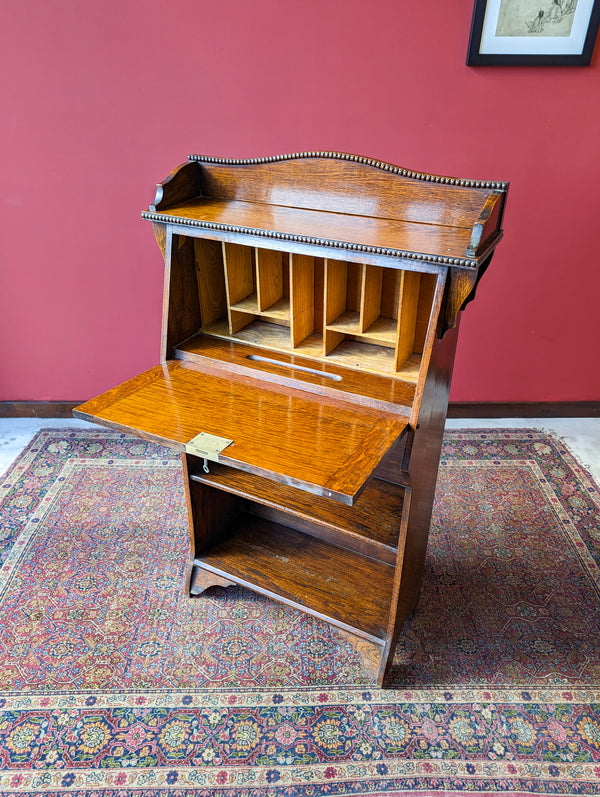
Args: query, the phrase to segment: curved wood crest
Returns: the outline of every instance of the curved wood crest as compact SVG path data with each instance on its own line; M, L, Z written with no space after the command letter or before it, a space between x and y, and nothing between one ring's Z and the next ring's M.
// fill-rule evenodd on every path
M255 158L235 159L192 154L188 156L188 160L203 163L209 163L241 166L273 163L292 160L313 158L343 160L362 164L405 177L431 182L475 188L483 188L502 191L507 190L509 183L504 181L482 181L436 175L407 169L385 162L358 155L329 151L311 151L309 152L300 152Z

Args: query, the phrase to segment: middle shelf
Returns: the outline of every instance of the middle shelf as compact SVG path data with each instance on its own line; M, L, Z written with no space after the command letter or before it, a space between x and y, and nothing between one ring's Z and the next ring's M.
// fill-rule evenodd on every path
M252 502L254 512L267 513L258 507L266 507L277 512L273 517L285 516L285 524L309 534L316 534L333 543L394 566L396 559L400 523L404 502L404 487L376 478L370 480L353 506L347 506L297 489L291 486L275 483L268 479L217 463L210 463L210 473L205 473L199 461L190 473L190 479L194 482L217 488Z

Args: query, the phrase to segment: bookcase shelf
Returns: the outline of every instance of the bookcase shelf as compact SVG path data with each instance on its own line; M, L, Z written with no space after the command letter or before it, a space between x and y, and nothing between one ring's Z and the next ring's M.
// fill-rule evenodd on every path
M357 502L351 507L335 504L329 500L280 484L275 487L271 480L226 467L218 463L212 465L208 474L195 463L190 463L190 481L217 488L252 501L278 513L269 517L285 517L285 525L335 541L341 546L389 564L395 564L399 531L398 519L403 515L404 487L374 477L365 488Z
M155 201L142 215L152 223L166 266L160 364L79 407L74 415L168 445L181 453L191 544L185 586L197 600L212 586L241 585L330 622L357 652L366 670L382 686L403 624L416 605L421 582L461 309L470 301L502 235L501 225L508 184L425 175L357 156L334 153L303 153L244 161L193 156L158 186Z
M231 310L259 317L264 321L288 327L290 326L290 306L289 299L282 298L267 307L263 310L259 310L257 293L253 293L242 300L231 306Z
M242 512L229 526L224 540L210 547L195 563L203 571L208 571L316 616L378 644L385 640L394 575L394 567L330 544L282 525Z

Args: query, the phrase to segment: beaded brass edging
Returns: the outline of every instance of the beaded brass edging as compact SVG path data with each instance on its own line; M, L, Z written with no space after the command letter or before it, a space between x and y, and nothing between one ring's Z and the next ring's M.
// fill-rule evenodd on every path
M377 255L382 255L419 261L438 265L453 266L462 268L477 269L478 261L430 255L402 250L384 248L327 239L322 239L279 232L184 218L167 214L148 211L142 211L141 215L145 219L157 222L168 223L218 231L238 233L257 236L265 238L289 241Z
M325 158L342 160L359 163L408 178L448 185L473 188L483 188L493 190L506 191L510 183L501 181L482 181L448 177L413 171L384 162L361 156L345 153L325 151L314 151L310 152L299 152L258 158L236 159L190 154L187 160L201 162L228 165L257 165L304 158Z

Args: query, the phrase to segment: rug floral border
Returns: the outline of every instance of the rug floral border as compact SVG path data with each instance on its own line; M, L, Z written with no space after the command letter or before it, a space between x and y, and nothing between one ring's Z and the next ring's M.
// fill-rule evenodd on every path
M380 691L363 685L339 689L216 689L119 693L5 693L0 696L0 754L12 744L10 765L0 765L0 794L146 795L245 795L249 797L409 793L600 794L600 687L527 689L513 688L396 689ZM479 460L535 462L557 516L574 522L591 570L600 567L598 486L561 441L538 430L492 430L470 429L447 432L441 466L458 459L465 464ZM106 458L105 440L116 458L173 463L172 451L115 432L51 429L41 431L0 482L1 563L57 478L66 458ZM265 719L260 732L271 736L271 752L258 767L223 759L207 741L215 732L231 734L232 723L251 735L255 716ZM117 740L137 725L152 729L161 757L150 753L145 761L115 754L102 757L98 733L109 732ZM321 760L292 761L286 754L288 738L300 718L308 716L325 740ZM452 740L437 739L449 756L433 757L426 753L406 755L408 734L445 722L451 712L454 725ZM383 751L372 744L377 723L393 722L397 746ZM354 728L353 757L335 746L333 730L344 722ZM578 490L563 492L566 466ZM177 737L189 746L186 754L167 754L177 748ZM72 758L60 756L64 749L73 751ZM460 723L466 730L461 747ZM371 730L360 738L360 727ZM534 739L527 734L535 727Z

